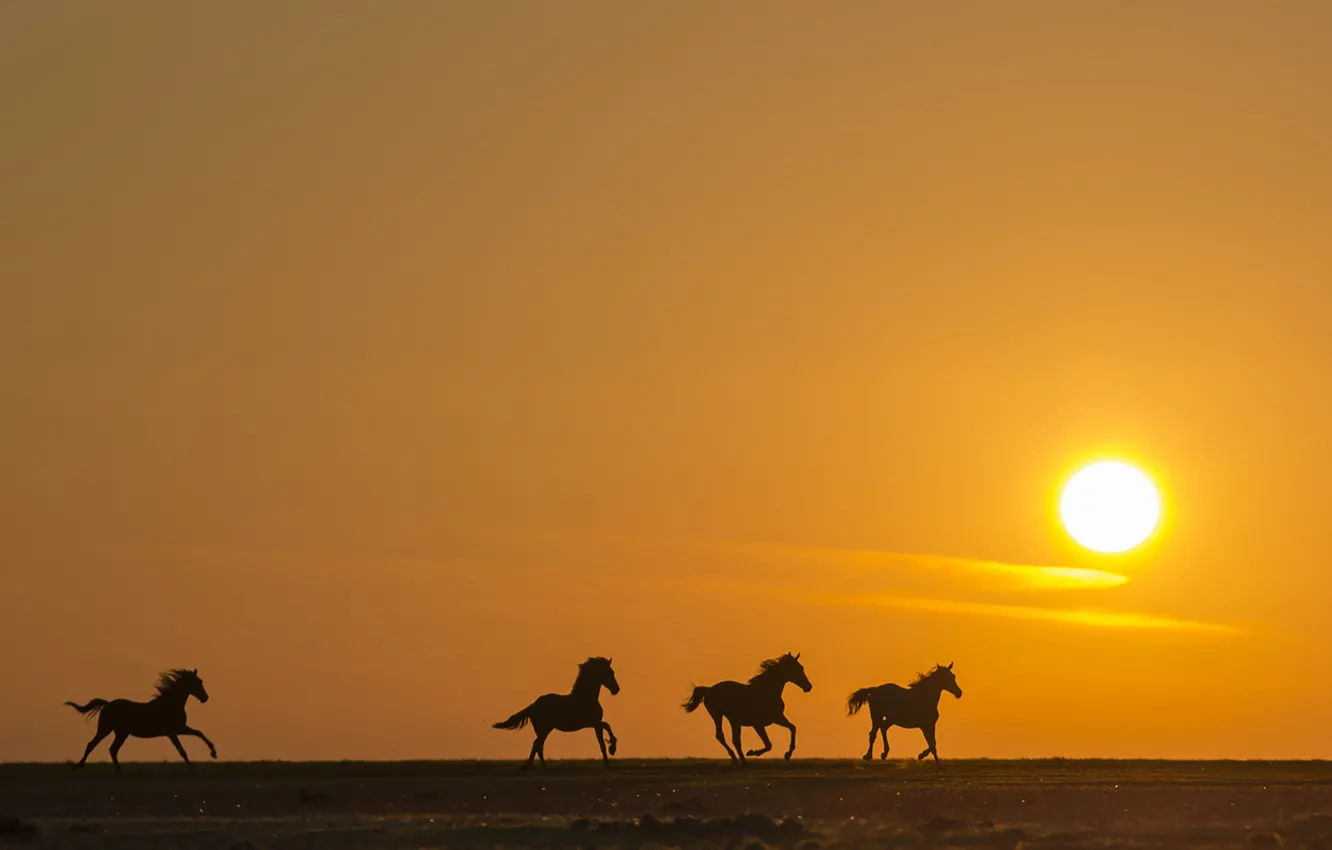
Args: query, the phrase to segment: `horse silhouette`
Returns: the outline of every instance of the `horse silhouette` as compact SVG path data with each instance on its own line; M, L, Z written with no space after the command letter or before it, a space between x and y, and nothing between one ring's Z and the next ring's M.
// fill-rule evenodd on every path
M65 702L89 719L95 715L98 719L97 732L87 745L83 756L74 767L82 767L91 753L104 738L114 733L115 737L110 747L110 756L117 772L123 772L118 761L118 751L129 736L144 738L168 737L187 765L191 763L179 739L181 735L198 737L208 745L211 758L217 759L215 746L202 732L187 725L185 705L190 696L195 696L202 704L209 698L197 670L175 669L160 674L156 687L157 696L145 703L123 699L112 700L94 699L81 706L73 702Z
M571 732L589 728L594 728L606 768L611 767L608 755L614 755L617 748L617 740L609 724L603 721L603 711L599 701L600 691L604 685L614 696L620 691L609 657L592 657L579 665L579 673L569 694L545 694L506 720L492 724L495 729L515 730L531 724L536 735L529 757L522 767L527 770L538 757L544 767L544 744L550 732L555 730ZM609 736L609 750L605 738Z
M869 747L862 759L872 760L876 733L881 734L883 743L882 759L887 759L889 750L887 731L892 726L921 729L928 746L918 756L919 761L932 754L937 764L939 760L936 746L935 729L939 717L938 704L942 692L946 690L956 698L962 698L962 692L952 671L952 662L947 666L937 665L927 673L918 674L915 680L906 688L890 683L871 688L859 689L851 694L847 702L848 716L855 714L868 703L872 724L869 736Z
M702 704L714 720L717 738L732 760L744 765L745 757L741 742L742 726L753 727L764 746L761 750L750 750L746 755L758 757L771 750L772 745L765 728L770 725L782 726L790 730L790 743L784 759L790 760L796 745L796 726L785 717L782 693L787 683L795 684L807 693L812 687L799 660L799 654L787 654L762 662L759 672L744 684L734 681L723 681L710 686L695 686L690 697L683 705L685 712L693 712ZM722 729L723 717L730 721L734 750L728 745Z

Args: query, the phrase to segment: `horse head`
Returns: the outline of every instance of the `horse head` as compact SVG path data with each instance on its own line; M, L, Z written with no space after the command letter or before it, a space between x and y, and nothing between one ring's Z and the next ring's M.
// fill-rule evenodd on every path
M588 676L590 681L601 687L605 687L612 695L618 694L620 690L612 665L612 659L604 657L593 657L580 666L580 677L584 675Z
M962 691L953 672L953 661L946 665L937 665L936 670L936 675L939 679L941 689L949 692L956 698L960 699L962 696Z
M206 703L209 698L201 678L197 672L197 668L189 671L185 678L188 689L188 694L193 696L201 703Z
M799 661L800 653L791 654L789 652L782 657L780 664L787 681L798 686L806 693L812 691L812 685Z

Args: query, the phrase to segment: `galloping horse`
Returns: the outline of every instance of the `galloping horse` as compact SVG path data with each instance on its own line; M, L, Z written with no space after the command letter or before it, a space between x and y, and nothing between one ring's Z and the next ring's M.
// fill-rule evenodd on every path
M212 759L217 759L216 748L201 731L189 727L186 722L185 704L190 696L194 696L202 703L208 702L208 695L196 670L174 669L160 674L156 687L158 695L147 703L121 699L112 700L94 699L82 706L72 702L65 702L84 716L98 716L97 731L75 768L83 766L90 754L105 737L113 733L115 737L110 747L110 756L117 772L122 772L117 754L126 739L131 736L143 738L168 737L187 765L190 761L179 739L183 735L198 737L208 745Z
M796 684L807 694L812 688L797 654L787 654L763 662L758 673L745 684L734 681L721 681L709 687L696 686L683 706L685 712L694 712L701 703L714 720L717 738L733 761L745 764L741 741L741 727L746 726L754 728L764 746L761 750L749 750L747 756L760 756L773 749L765 727L776 724L790 730L790 744L784 758L790 760L796 745L796 726L785 717L782 693L787 683ZM730 721L734 751L727 743L722 727L723 717Z
M932 754L937 764L939 760L936 746L935 727L939 717L938 704L942 691L948 691L956 698L962 698L962 692L952 671L953 663L946 666L937 665L927 673L919 674L906 689L892 683L858 690L851 694L847 703L848 715L854 715L868 702L872 723L869 739L869 747L862 759L871 761L876 733L881 733L883 744L882 759L887 759L889 750L887 732L890 726L921 729L928 746L918 757L919 761Z
M520 729L530 722L536 735L529 757L522 767L527 770L538 757L544 767L544 746L547 736L554 730L571 732L587 728L594 728L606 768L610 767L608 755L615 755L617 740L609 724L603 721L603 712L599 701L600 691L604 685L614 696L620 691L609 658L593 657L579 665L579 674L569 694L545 694L523 709L502 722L494 723L493 728L509 730ZM609 735L609 751L604 735Z

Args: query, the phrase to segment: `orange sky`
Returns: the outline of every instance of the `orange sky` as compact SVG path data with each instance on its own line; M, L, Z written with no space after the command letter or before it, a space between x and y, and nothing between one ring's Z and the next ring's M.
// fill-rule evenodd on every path
M52 2L0 5L0 580L0 761L77 757L89 732L62 700L147 695L158 669L197 665L214 700L189 715L227 758L521 757L530 738L487 728L543 691L567 689L586 655L613 655L623 693L602 699L626 756L722 755L705 720L677 708L690 684L749 676L763 657L800 650L815 690L787 698L804 756L859 755L868 721L842 717L846 693L953 660L965 699L943 698L941 756L1332 757L1327 504L1332 501L1331 280L1332 5L1314 2L924 4L308 2ZM1077 463L1109 452L1141 463L1162 486L1170 522L1146 552L1113 560L1078 552L1053 520L1057 484ZM1112 570L1128 582L1068 588L1031 565ZM594 755L591 732L551 739L551 755ZM161 741L129 745L130 758L171 758ZM914 753L918 732L894 731L894 748Z

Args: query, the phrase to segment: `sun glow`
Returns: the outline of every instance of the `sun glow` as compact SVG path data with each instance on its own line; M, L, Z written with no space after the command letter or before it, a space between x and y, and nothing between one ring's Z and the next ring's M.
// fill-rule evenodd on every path
M1065 527L1074 540L1089 549L1103 553L1119 553L1134 548L1146 540L1156 528L1160 518L1161 502L1155 486L1143 472L1123 462L1105 461L1087 466L1073 475L1064 487L1060 503L1060 515Z

